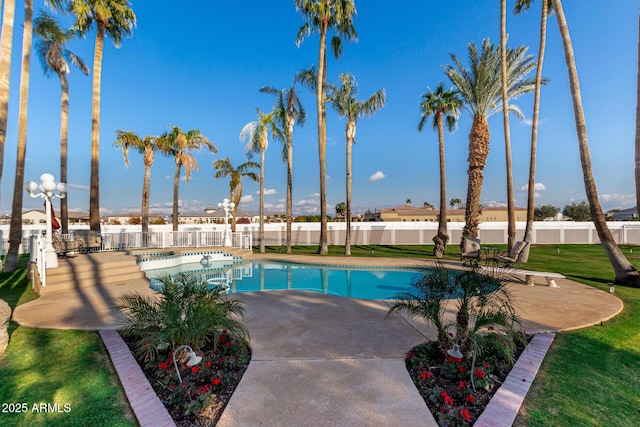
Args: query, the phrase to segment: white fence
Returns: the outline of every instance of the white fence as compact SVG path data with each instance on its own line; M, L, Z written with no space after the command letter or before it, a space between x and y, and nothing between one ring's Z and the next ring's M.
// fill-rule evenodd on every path
M121 226L103 225L101 233L103 242L102 250L124 250L136 248L201 247L224 246L224 227L220 225L181 225L178 232L171 232L171 225L150 226L150 232L144 236L140 231L140 226ZM366 223L352 223L351 240L352 245L413 245L432 244L432 240L437 232L437 222L368 222ZM599 240L593 223L589 222L546 221L534 222L532 243L537 244L598 244ZM640 245L640 223L632 222L607 222L615 240L620 244ZM292 223L292 245L319 245L320 223ZM238 224L236 233L232 234L232 247L250 250L253 244L259 242L259 224ZM480 225L479 237L484 244L504 244L507 240L507 222L487 222ZM265 244L281 246L286 244L286 223L281 223L265 224ZM328 243L338 245L344 244L346 223L328 223ZM29 252L29 239L31 235L41 235L45 225L24 225L21 252ZM463 223L451 222L447 225L451 244L461 240ZM2 254L6 253L8 246L9 225L0 225L0 235L2 239ZM521 239L524 233L525 223L519 221L516 225L516 238ZM76 229L87 229L87 226L70 226L71 233Z

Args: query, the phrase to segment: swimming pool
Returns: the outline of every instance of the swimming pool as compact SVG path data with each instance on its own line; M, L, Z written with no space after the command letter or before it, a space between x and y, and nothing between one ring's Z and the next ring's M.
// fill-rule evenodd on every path
M229 285L229 293L282 290L301 290L354 298L379 300L392 298L396 293L411 290L411 285L421 274L418 270L314 265L268 261L255 261L222 269L214 267L206 268L197 263L185 264L168 268L148 270L144 272L152 283L152 288L158 289L158 281L154 279L162 275L184 273L197 275L214 283L224 283Z

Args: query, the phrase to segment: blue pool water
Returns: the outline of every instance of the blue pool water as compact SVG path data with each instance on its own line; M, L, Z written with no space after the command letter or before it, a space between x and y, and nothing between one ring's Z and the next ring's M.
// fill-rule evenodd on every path
M411 290L411 284L419 278L420 274L417 270L326 266L266 261L243 264L224 269L214 268L203 268L200 264L194 263L171 268L150 270L145 272L152 282L152 288L157 288L157 282L152 279L163 275L184 272L201 276L205 279L217 282L223 281L229 285L229 293L281 290L301 290L355 298L379 300L392 298L396 293Z

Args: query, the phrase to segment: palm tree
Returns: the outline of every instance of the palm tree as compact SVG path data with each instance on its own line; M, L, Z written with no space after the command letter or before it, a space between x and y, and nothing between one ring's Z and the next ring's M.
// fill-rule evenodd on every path
M181 128L177 126L173 126L171 130L160 136L156 142L159 146L159 150L164 154L174 158L175 162L174 184L173 193L172 226L174 232L178 232L178 225L179 183L182 166L184 165L185 169L185 179L187 183L190 181L192 171L198 171L198 166L197 161L192 151L199 151L206 148L213 154L217 153L217 147L211 142L198 130L190 130L184 133Z
M553 0L553 6L563 44L573 104L577 135L586 194L594 224L600 240L614 269L616 281L640 287L638 270L627 260L618 247L606 223L604 214L599 203L595 181L593 176L584 113L582 106L578 77L573 50L566 19L560 0Z
M283 161L287 161L287 190L286 213L286 239L287 253L291 253L292 227L291 229L292 217L292 186L293 180L292 176L293 158L293 131L295 123L303 127L306 117L306 113L297 94L295 86L299 79L299 74L294 80L293 85L289 88L278 90L270 86L266 86L260 89L261 92L266 93L275 94L277 98L273 109L274 115L274 131L273 136L283 144Z
M69 89L66 75L70 72L69 63L80 69L86 76L90 71L82 59L66 48L66 43L76 37L75 29L63 30L54 18L46 13L41 11L39 15L34 22L34 31L38 40L35 46L45 75L49 76L55 73L59 77L61 89L60 166L60 182L67 183L68 121L69 97ZM68 199L64 197L61 201L60 211L62 234L68 234Z
M483 171L489 151L490 134L487 119L502 109L500 67L500 55L488 39L484 39L481 53L473 42L468 45L470 68L466 68L455 55L450 54L454 65L448 65L444 67L447 75L458 90L460 96L464 102L464 109L472 118L473 122L469 136L468 181L465 215L465 226L461 237L477 237L480 214L480 197L484 178ZM534 90L534 80L524 77L537 65L530 55L526 55L527 48L523 46L514 49L507 49L507 65L508 97L512 99ZM521 119L523 116L518 107L510 104L507 108Z
M10 91L10 77L13 31L15 8L15 0L5 0L4 3L2 23L2 30L0 42L0 182L2 177L4 156L4 148L7 128L9 95Z
M150 188L150 178L151 168L154 162L155 152L159 150L155 137L149 136L142 138L132 131L128 131L116 130L116 140L113 145L122 149L124 160L127 167L129 166L128 151L130 149L136 150L143 155L144 166L145 168L144 172L142 198L141 216L141 220L143 239L146 243L146 239L149 229L149 210Z
M512 162L510 133L508 100L507 62L506 53L507 49L506 14L506 0L500 0L500 52L501 90L503 109L502 107L505 139L506 173L507 177L507 215L508 219L507 234L508 238L507 241L508 249L511 249L515 240L515 219L514 196Z
M540 30L540 39L536 73L534 96L534 103L532 123L531 141L530 162L528 183L527 216L525 232L523 239L526 243L531 243L533 232L533 223L535 215L535 181L537 150L537 136L539 120L539 115L540 93L542 82L542 73L546 42L546 37L547 15L552 9L552 0L541 0L542 8ZM533 0L518 0L514 9L514 14L519 15L524 10L528 10ZM530 244L525 247L521 260L527 262Z
M260 227L259 235L260 241L260 253L265 253L264 230L264 181L265 153L268 146L268 132L270 127L273 131L274 125L273 112L266 114L259 109L256 109L258 116L258 120L247 123L242 129L239 137L241 142L247 142L245 149L246 154L250 157L252 153L259 153L260 157L260 173L259 182L260 186L259 195L259 205Z
M418 125L418 130L421 132L428 117L433 116L433 128L438 130L440 170L440 207L438 231L433 240L435 244L434 249L434 254L437 258L441 258L446 251L448 239L447 224L446 195L446 176L444 142L444 132L443 130L445 122L449 132L452 132L456 126L462 102L458 97L456 91L452 89L445 90L444 83L440 82L434 93L429 87L428 92L422 95L422 101L420 105L422 113L421 119ZM452 207L455 200L459 203L459 199L451 199Z
M296 9L301 12L303 18L306 22L300 27L295 44L299 46L303 39L313 31L319 33L319 53L316 91L318 126L318 139L320 174L320 196L321 226L318 253L325 256L328 252L328 240L326 202L326 71L326 40L328 31L332 29L335 33L330 44L337 60L342 55L342 38L352 41L357 41L357 35L353 22L353 17L356 13L355 0L296 0Z
M455 207L458 208L462 202L459 198L452 198L449 202L450 207L453 208Z
M32 45L33 21L33 0L25 0L25 13L23 29L22 53L18 126L18 137L13 199L9 239L9 249L4 267L4 272L13 272L16 267L18 250L22 240L22 217L24 170L26 157L27 139L28 104L30 69L30 60ZM56 0L51 2L52 8L60 7L60 2Z
M346 139L346 201L345 212L346 222L345 245L345 255L350 255L351 215L352 165L352 144L355 144L356 126L357 121L360 117L365 116L371 117L376 112L384 106L386 98L385 90L381 89L372 95L366 100L357 100L356 97L358 89L355 77L349 73L343 73L339 76L341 83L340 87L333 85L329 86L330 92L327 98L336 113L342 118L346 118L347 121L345 133Z
M76 19L75 26L81 36L85 36L95 22L97 28L93 64L92 101L91 159L90 193L89 218L91 230L100 231L99 195L99 151L100 117L101 76L104 39L107 34L113 41L115 46L119 47L122 37L131 35L136 22L136 17L128 0L70 0L72 11Z
M231 224L232 232L236 232L236 218L238 206L240 203L242 196L242 177L245 176L249 178L254 182L258 182L259 176L252 170L261 166L254 161L248 161L234 168L229 157L225 157L227 158L215 160L212 165L217 172L214 174L215 178L223 178L230 177L230 199L234 204L232 211L232 220Z

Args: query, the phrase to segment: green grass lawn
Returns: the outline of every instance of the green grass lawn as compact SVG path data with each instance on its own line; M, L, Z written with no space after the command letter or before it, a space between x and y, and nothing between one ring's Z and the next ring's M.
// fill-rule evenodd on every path
M22 327L12 322L10 326L10 342L4 354L0 356L0 377L2 384L0 388L0 426L85 426L89 425L112 426L128 426L137 425L100 338L96 332L37 329ZM0 299L4 300L13 308L36 298L26 278L26 263L29 257L20 257L19 268L13 273L0 273Z
M638 426L640 410L640 290L617 286L616 295L624 301L625 309L619 316L603 325L557 335L527 398L515 426ZM0 404L27 403L28 412L21 414L0 414L0 425L86 425L94 423L105 426L124 426L136 424L98 335L92 332L44 330L19 327L12 323L10 344L5 354L0 357ZM528 263L521 268L558 272L574 280L603 289L608 289L607 283L613 280L613 272L601 245L534 245ZM0 273L0 295L12 308L35 298L26 280L25 258L21 258L20 270L13 274ZM432 245L417 246L352 246L352 256L408 257L433 259ZM60 403L60 413L33 412L33 403ZM621 246L635 266L640 266L640 247ZM296 254L315 254L316 247L293 247ZM459 254L458 245L451 245L446 258L457 259ZM329 246L329 255L342 255L343 247ZM271 253L285 252L283 246L267 247ZM64 403L69 403L70 411L64 413Z
M624 311L614 319L602 325L571 332L558 334L526 399L514 426L582 426L598 426L635 427L639 425L640 409L640 289L616 286L616 295L625 303ZM598 245L533 245L528 263L522 264L521 268L542 271L553 271L564 274L567 278L605 290L614 278L613 270L602 247ZM433 259L433 245L417 246L352 246L352 256L415 257ZM622 245L621 249L636 267L640 267L640 247ZM317 247L293 247L294 254L315 254ZM449 246L446 258L455 259L459 258L459 248L456 244ZM344 251L342 246L329 246L329 255L341 255ZM267 252L285 252L281 246L267 247ZM506 249L505 245L491 245Z

